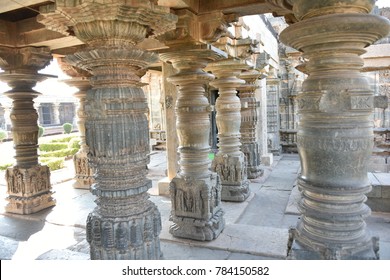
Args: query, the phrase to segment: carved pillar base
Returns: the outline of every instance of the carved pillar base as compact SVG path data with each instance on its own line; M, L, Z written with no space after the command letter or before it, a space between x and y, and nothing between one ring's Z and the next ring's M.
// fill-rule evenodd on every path
M53 192L51 191L50 180L50 171L48 167L38 165L33 167L28 168L12 167L7 169L6 174L6 178L8 185L8 192L9 196L7 198L8 203L5 208L6 212L20 214L31 214L55 205L55 201L52 197Z
M317 250L313 250L301 245L297 240L299 233L294 229L290 231L290 240L292 244L289 250L287 258L293 260L379 260L379 240L375 236L363 243L354 244L350 244L350 246L344 244L338 247L336 246L332 248L331 247L323 246L323 244L315 244ZM359 247L359 250L355 249Z
M75 170L75 178L74 178L76 181L73 185L74 188L85 189L90 189L90 187L93 183L94 182L93 175L93 171L89 164L87 156L88 155L84 152L79 151L79 152L75 154L73 158Z
M160 214L156 206L145 198L141 199L135 198L133 199L121 199L126 201L126 207L132 208L132 214L128 215L112 217L101 215L100 211L95 211L89 214L87 221L87 240L90 244L90 249L91 259L120 260L130 259L133 260L156 260L161 258L162 254L160 250L159 234L161 230L161 219ZM144 194L142 196L148 197L148 195ZM136 213L134 209L140 210Z
M246 200L250 193L249 186L249 181L247 180L246 169L246 159L244 154L242 153L236 156L233 156L221 153L218 153L212 163L212 170L218 173L220 177L222 186L221 197L222 201L230 201L241 202Z
M247 168L247 175L248 179L254 179L263 175L264 171L259 166L261 161L260 156L259 146L258 143L243 143L241 149L241 150L245 155L248 163Z
M221 194L221 185L217 174L211 172L210 177L203 179L196 179L175 177L171 182L170 189L172 204L172 212L171 219L174 223L170 228L170 233L176 237L185 238L203 241L209 241L215 239L222 231L225 225L223 216L224 212L221 208L220 202Z

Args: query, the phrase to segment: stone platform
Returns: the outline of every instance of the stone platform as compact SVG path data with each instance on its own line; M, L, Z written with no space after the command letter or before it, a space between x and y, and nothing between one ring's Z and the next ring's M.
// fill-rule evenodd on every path
M158 207L161 213L163 229L160 235L162 252L165 260L204 260L208 259L231 260L243 260L247 259L260 260L286 259L289 228L295 226L299 217L296 207L297 200L299 193L294 186L300 165L298 155L284 155L280 157L276 157L273 166L269 167L264 166L264 173L263 177L251 180L250 187L252 195L243 203L221 202L225 213L226 227L216 240L204 242L172 237L168 230L170 225L169 218L171 203L169 196L158 196L157 182L165 176L165 152L154 152L151 156L151 162L148 166L149 172L149 177L153 182L153 187L149 192L152 200ZM52 172L53 195L57 202L57 206L29 215L8 214L4 212L6 192L3 174L0 174L0 259L25 260L89 260L89 245L86 240L85 233L85 226L88 213L95 207L94 196L87 190L73 189L73 175L72 164L66 169ZM380 258L390 260L390 213L373 212L372 216L367 219L368 227L374 235L380 237Z

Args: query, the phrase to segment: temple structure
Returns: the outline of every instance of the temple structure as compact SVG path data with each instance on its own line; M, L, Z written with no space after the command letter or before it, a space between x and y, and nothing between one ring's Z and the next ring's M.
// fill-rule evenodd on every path
M93 175L92 193L97 197L95 209L89 214L86 227L91 259L161 259L160 241L161 222L159 210L149 199L150 180L146 178L150 147L148 119L150 112L144 91L152 77L141 80L149 68L162 74L161 88L163 92L161 103L167 153L168 171L165 189L170 195L172 204L170 233L176 237L207 241L216 239L224 229L225 221L221 200L243 202L249 195L249 179L261 176L260 161L264 164L270 161L269 152L280 153L279 133L280 125L280 88L289 90L283 109L291 108L299 113L299 120L283 118L286 128L296 130L296 141L302 168L298 181L302 196L299 206L301 219L291 234L289 259L378 259L378 241L367 232L364 220L370 213L365 194L372 188L366 175L374 138L371 116L374 109L374 93L367 79L362 73L364 48L387 36L390 31L390 23L386 18L370 13L374 6L374 0L245 0L223 1L193 0L73 0L21 0L8 2L0 7L0 67L4 70L0 76L12 88L6 93L14 102L11 116L17 163L7 170L8 212L29 214L54 205L50 189L50 173L47 167L38 164L37 147L37 114L32 100L40 94L32 89L37 82L48 77L37 72L46 66L53 56L61 58L63 67L72 73L69 83L79 87L81 127L85 127L83 157L87 156ZM287 46L284 51L285 56L293 55L289 47L302 52L302 59L296 59L298 69L308 76L299 76L299 84L289 83L289 77L299 75L287 63L283 77L287 82L281 87L278 62L273 60L276 56L264 50L264 39L276 40L277 34L254 38L245 36L245 23L239 18L254 14L266 25L273 25L263 17L267 12L285 18L289 25L280 33L280 40ZM218 134L217 152L214 158L210 134L213 124L213 114Z

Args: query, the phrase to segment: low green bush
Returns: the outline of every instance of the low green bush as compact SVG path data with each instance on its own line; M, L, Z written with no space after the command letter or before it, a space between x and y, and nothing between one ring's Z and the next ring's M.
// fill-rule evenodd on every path
M1 165L0 166L0 170L6 170L7 168L12 166L14 164L10 163L5 164Z
M39 130L38 131L38 138L42 137L44 133L45 129L44 127L40 126L38 126Z
M40 152L41 151L48 152L52 151L56 151L69 148L68 147L68 143L43 143L39 145Z
M0 130L0 142L1 142L8 137L8 136L7 132L1 129Z
M67 157L72 156L77 153L79 149L77 148L66 148L68 149L64 149L56 151L52 151L40 153L40 157Z
M73 126L72 124L68 123L64 123L63 125L64 133L66 134L70 134L72 130Z
M68 148L73 149L71 148L76 149L80 149L80 139L78 136L77 138L73 138L69 141L68 146Z
M51 140L50 143L65 143L65 142L67 143L72 140L72 139L77 137L78 139L78 136L76 135L71 135L73 136L68 136L61 138Z
M64 163L65 159L63 158L51 157L47 157L45 158L41 158L40 160L43 164L48 166L49 167L51 171L57 170L63 168L64 168Z

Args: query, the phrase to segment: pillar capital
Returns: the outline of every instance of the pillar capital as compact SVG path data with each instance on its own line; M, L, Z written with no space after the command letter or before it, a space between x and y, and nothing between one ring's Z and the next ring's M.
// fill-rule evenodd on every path
M31 72L35 73L37 71L42 69L47 66L50 62L52 58L49 48L45 47L33 47L13 48L0 46L0 67L5 71Z
M224 14L220 11L218 11L201 15L197 15L188 9L182 9L174 11L178 17L178 21L175 30L168 32L163 35L158 37L160 41L171 47L178 46L180 47L186 44L190 44L195 45L200 43L203 44L210 44L225 36L233 38L233 35L227 30L231 23L237 21L238 17L234 14Z
M37 18L38 22L44 24L48 29L62 33L66 35L73 34L79 39L90 46L94 46L125 45L129 44L133 46L150 36L157 36L175 28L177 17L169 12L169 8L156 5L154 1L133 0L135 1L117 0L101 1L97 2L93 0L82 0L80 1L60 1L40 8L40 14Z

